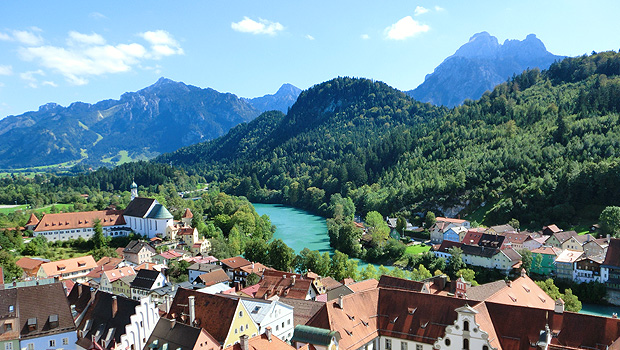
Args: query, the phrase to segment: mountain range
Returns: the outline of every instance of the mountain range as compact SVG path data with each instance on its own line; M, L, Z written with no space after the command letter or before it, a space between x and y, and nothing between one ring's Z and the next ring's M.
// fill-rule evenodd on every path
M91 165L116 164L131 160L152 158L156 155L223 135L232 127L252 120L265 110L286 110L295 101L300 90L289 84L283 85L276 94L250 99L240 98L230 93L221 93L209 88L203 89L161 77L155 84L138 91L123 94L119 100L106 100L93 104L77 102L65 107L52 103L41 106L38 111L29 112L16 116L10 116L0 120L0 168L15 168L52 165L62 163L72 164L78 161Z
M458 49L455 53L444 60L431 74L427 75L424 82L416 88L407 92L411 96L420 101L451 107L459 105L466 99L477 100L486 91L490 91L497 85L505 81L512 76L520 73L529 68L547 69L554 62L565 57L555 55L547 51L545 45L533 34L528 35L524 40L506 40L503 44L499 44L498 39L485 31L472 36L469 41Z

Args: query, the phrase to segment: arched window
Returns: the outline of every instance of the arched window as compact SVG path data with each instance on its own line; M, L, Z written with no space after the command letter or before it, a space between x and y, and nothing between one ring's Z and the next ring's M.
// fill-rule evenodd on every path
M467 338L463 339L463 350L469 350L469 339L465 339Z
M464 331L469 331L469 322L466 320L463 325Z

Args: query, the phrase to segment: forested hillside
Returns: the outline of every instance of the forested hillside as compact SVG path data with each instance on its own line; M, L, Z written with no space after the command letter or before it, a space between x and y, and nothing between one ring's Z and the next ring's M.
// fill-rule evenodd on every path
M554 64L547 71L529 70L500 85L477 101L449 110L417 102L384 84L364 79L338 78L315 86L301 94L286 116L272 113L264 114L251 123L237 127L224 137L159 157L157 161L183 166L210 181L219 181L224 191L245 195L254 200L281 202L319 211L326 209L332 193L351 197L360 213L378 209L382 213L436 211L453 214L462 208L466 214L483 205L488 210L487 223L504 222L514 217L525 223L567 222L581 216L598 215L597 207L620 201L620 128L618 121L620 102L620 55L612 51L588 56L569 58Z

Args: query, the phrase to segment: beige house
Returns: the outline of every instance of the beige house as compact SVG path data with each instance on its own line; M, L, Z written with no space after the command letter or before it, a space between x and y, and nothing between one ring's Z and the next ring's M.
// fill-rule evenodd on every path
M81 257L49 262L41 264L37 274L37 278L57 278L60 280L72 280L76 282L83 282L87 274L97 267L97 264L91 255Z
M152 262L152 257L157 254L156 250L147 243L142 241L132 240L123 251L123 256L125 260L136 265L139 265L148 262Z

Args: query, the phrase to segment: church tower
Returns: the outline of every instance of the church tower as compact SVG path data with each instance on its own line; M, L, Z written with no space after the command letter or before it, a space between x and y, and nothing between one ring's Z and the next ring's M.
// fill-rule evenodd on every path
M138 187L136 183L135 184L135 180L134 183L133 181L130 188L131 190L131 198L132 202L137 196L138 198Z

